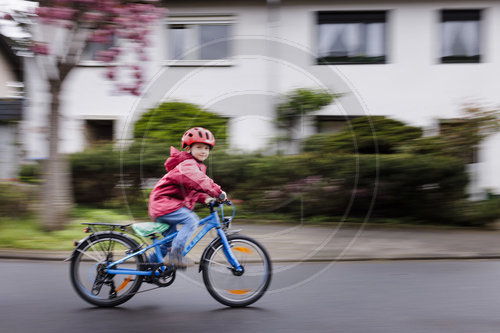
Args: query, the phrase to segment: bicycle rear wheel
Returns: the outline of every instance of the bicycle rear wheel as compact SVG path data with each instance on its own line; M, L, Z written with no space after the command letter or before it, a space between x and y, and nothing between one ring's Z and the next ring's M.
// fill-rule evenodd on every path
M72 258L70 270L71 281L74 288L79 295L86 301L94 305L102 307L112 307L123 303L129 300L139 288L144 277L135 275L108 274L105 269L109 263L122 259L138 248L137 242L130 238L121 234L109 232L92 235L81 243L76 249ZM121 264L114 267L114 268L139 270L144 261L143 257L140 255L130 258Z
M241 273L236 272L228 261L224 251L224 247L221 240L215 243L207 253L203 260L202 270L204 283L209 293L219 302L225 305L233 307L242 307L247 306L255 302L262 297L271 282L272 272L272 265L269 256L264 248L257 242L249 237L237 235L228 236L228 241L232 251L245 271Z

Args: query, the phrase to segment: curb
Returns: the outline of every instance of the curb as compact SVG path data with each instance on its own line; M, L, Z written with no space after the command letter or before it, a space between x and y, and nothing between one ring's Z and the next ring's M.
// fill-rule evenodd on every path
M280 258L272 259L272 263L295 263L299 262L310 263L349 262L391 261L428 261L451 260L500 260L500 255L496 254L489 255L485 255L448 255L422 256L378 257L355 257L333 258L304 259L292 258ZM50 252L40 253L24 251L4 251L0 250L0 260L7 260L40 261L59 261L63 262L71 256L71 251L65 252ZM195 260L195 264L199 264L199 261Z

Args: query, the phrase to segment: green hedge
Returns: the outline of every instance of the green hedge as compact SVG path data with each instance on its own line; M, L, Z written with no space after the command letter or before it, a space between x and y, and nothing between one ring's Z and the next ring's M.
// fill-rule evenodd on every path
M0 217L24 217L31 214L34 209L34 204L36 200L37 187L13 183L0 183Z
M239 161L237 156L217 156L212 163L210 171L217 182L230 191L232 195L245 201L246 205L256 212L292 213L295 217L302 215L306 217L318 215L343 216L345 215L364 216L369 213L373 216L388 217L412 217L418 220L439 223L454 223L455 218L454 203L465 197L465 189L468 179L463 164L453 158L410 155L365 155L304 154L292 156L281 156L245 157Z
M390 154L399 152L401 147L410 142L421 137L423 132L421 128L406 125L402 122L382 116L364 116L349 120L342 131L333 134L329 133L312 135L304 141L303 148L305 152L355 153L368 154Z
M149 143L145 145L136 142L126 150L121 151L114 148L110 145L91 148L71 155L71 163L73 179L73 189L75 202L87 204L101 204L116 198L126 198L128 203L138 200L143 200L142 183L145 179L161 177L165 173L164 164L171 148L160 143Z
M493 202L472 203L466 200L465 189L468 179L463 163L451 157L406 154L372 155L303 154L288 156L237 155L215 150L207 162L208 174L234 198L243 201L242 209L256 214L269 213L287 214L292 219L325 216L340 218L345 216L362 218L368 215L381 219L402 218L425 223L472 225L483 225L494 220L500 213ZM141 183L147 178L160 178L165 172L163 164L168 155L168 148L158 143L145 146L135 145L125 152L114 151L110 146L97 148L72 155L73 183L76 202L90 204L103 204L111 202L136 203L146 212L148 192L141 189ZM20 209L9 205L6 211Z

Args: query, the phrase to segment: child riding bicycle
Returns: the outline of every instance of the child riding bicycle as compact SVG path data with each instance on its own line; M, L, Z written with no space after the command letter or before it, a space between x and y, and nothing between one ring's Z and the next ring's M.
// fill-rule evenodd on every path
M206 174L206 167L203 163L208 157L215 144L215 138L209 130L199 127L194 127L185 132L181 141L184 151L180 151L171 146L170 156L165 163L167 173L156 185L150 195L148 212L152 220L171 225L164 236L175 233L177 224L183 225L178 234L172 242L171 249L165 258L164 263L168 265L173 265L179 269L184 269L194 263L183 256L184 248L198 226L199 218L193 211L196 202L208 204L214 197L222 201L226 200L226 193L210 178Z

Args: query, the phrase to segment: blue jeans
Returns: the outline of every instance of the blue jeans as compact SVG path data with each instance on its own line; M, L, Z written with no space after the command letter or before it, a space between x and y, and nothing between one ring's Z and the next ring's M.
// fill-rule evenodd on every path
M172 252L177 251L184 251L188 241L194 233L199 223L199 219L197 215L186 207L182 207L176 211L156 218L155 221L161 223L165 223L170 225L170 227L167 231L163 233L163 236L166 237L176 232L178 223L183 225L177 235L174 239L171 244L172 248ZM170 244L165 244L162 248L162 254L165 255L166 251Z

